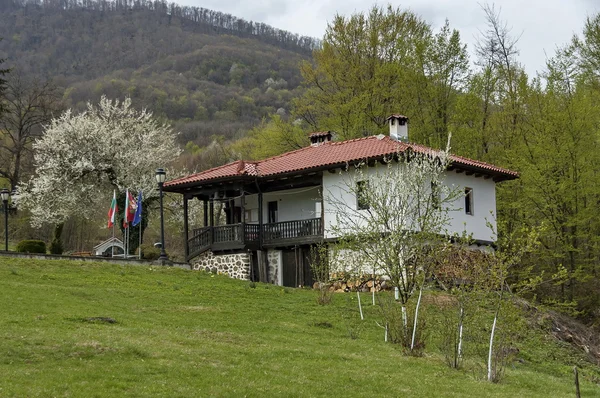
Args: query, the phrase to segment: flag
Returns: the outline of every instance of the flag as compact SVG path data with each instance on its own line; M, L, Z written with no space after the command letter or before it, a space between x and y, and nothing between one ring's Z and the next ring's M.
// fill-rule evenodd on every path
M125 208L124 213L123 226L124 228L128 228L130 223L133 221L136 209L136 205L135 200L127 188L125 198Z
M111 206L108 212L108 228L109 228L113 227L115 220L117 212L118 214L118 209L116 197L116 193L117 192L113 191L113 198L111 204Z
M138 195L136 211L132 222L132 226L137 226L142 220L142 191L140 190Z

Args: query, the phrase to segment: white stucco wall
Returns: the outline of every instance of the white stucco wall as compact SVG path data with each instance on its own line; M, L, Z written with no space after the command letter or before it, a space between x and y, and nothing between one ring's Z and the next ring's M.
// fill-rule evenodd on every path
M464 205L464 199L462 195L451 205L449 213L450 221L447 227L449 234L456 233L460 235L464 232L471 235L473 239L488 241L495 241L495 235L486 223L490 222L495 232L495 216L496 212L495 189L495 183L490 179L486 179L472 175L468 176L464 173L457 173L453 171L446 173L445 183L463 193L466 186L473 189L473 215L465 214ZM357 203L354 193L349 191L348 184L355 181L354 171L340 172L338 168L336 173L323 172L324 222L325 238L336 238L332 231L336 221L336 207L343 203L355 212ZM372 177L376 170L370 168L364 176Z
M309 187L289 190L263 193L263 222L268 223L268 202L277 201L278 205L278 222L316 218L320 216L320 187ZM245 209L258 211L258 195L247 195Z
M336 205L333 203L339 204L343 203L351 209L356 210L357 206L356 197L348 188L348 183L354 180L354 169L344 173L337 169L335 173L323 172L323 189L324 229L325 239L337 237L333 234L332 230L336 223Z
M321 199L320 201L321 194L320 187L310 187L306 188L290 189L285 191L267 192L263 193L263 223L267 223L269 215L268 212L269 206L267 203L277 201L277 213L278 221L282 221L303 220L320 217ZM258 195L246 195L246 210L254 210L258 211Z
M448 172L446 178L446 183L451 186L458 186L462 193L466 187L472 188L473 202L472 215L466 214L464 208L465 202L464 197L458 198L452 206L453 210L448 213L451 219L449 230L460 234L466 230L475 239L487 241L495 241L496 237L495 233L496 229L496 203L495 182L491 179L485 179L482 177L469 176L464 173ZM493 230L488 226L488 222L493 226Z

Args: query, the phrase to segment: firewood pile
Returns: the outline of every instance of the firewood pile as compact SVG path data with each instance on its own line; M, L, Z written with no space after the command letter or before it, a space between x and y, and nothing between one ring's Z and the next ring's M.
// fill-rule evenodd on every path
M344 274L332 274L330 281L326 285L330 291L339 293L344 292L356 291L363 292L370 292L374 290L377 291L390 290L390 286L389 282L378 277L373 278L373 275L366 275L361 277L351 276ZM319 289L320 285L320 282L315 282L313 286L314 289Z

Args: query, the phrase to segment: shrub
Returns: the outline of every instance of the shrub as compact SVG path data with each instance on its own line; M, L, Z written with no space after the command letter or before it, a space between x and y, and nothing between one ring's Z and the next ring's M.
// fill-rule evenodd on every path
M142 259L153 261L153 260L157 260L160 256L160 248L157 248L151 245L147 245L145 244L140 247L140 248L142 255Z
M16 251L26 253L37 253L46 254L46 246L45 242L38 240L23 240L17 244Z
M53 239L50 244L49 249L49 253L59 255L63 254L64 249L63 248L62 241L55 239Z
M49 250L51 254L54 254L59 255L63 254L64 249L63 244L61 238L62 232L64 227L64 223L59 223L55 226L53 238L50 244Z

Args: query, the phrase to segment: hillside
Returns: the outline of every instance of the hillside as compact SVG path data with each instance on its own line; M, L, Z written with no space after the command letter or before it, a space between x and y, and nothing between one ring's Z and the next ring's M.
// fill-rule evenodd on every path
M574 395L572 365L580 367L582 396L598 396L600 389L594 381L599 372L578 354L548 337L545 331L535 327L524 330L519 339L511 342L518 350L518 358L508 365L504 379L496 385L481 380L482 366L478 357L459 371L448 368L435 346L436 328L432 328L424 358L406 357L397 346L383 343L383 332L375 323L379 318L377 307L364 303L366 321L359 320L354 294L335 294L333 306L317 306L314 291L245 282L199 272L167 267L124 266L59 260L41 261L0 258L0 298L5 305L0 318L0 350L4 353L0 362L0 396L17 396L98 396L329 396L340 394L348 396L475 397L562 397Z
M0 54L0 58L7 58L6 64L15 68L28 78L35 76L51 79L63 90L65 106L81 110L87 101L97 101L102 94L115 98L131 97L136 106L151 109L156 115L170 120L181 133L181 143L192 141L204 146L214 134L229 138L243 133L269 114L289 110L290 99L298 95L301 78L298 67L299 62L310 57L311 49L318 44L315 39L305 38L258 23L247 22L232 16L204 9L177 6L173 4L144 2L86 2L85 8L79 2L46 2L42 3L0 0Z

